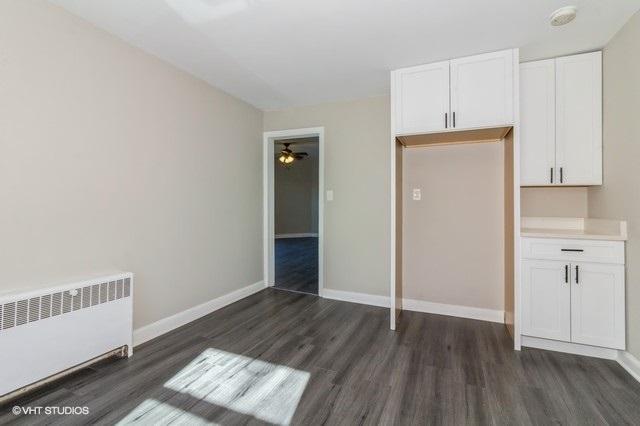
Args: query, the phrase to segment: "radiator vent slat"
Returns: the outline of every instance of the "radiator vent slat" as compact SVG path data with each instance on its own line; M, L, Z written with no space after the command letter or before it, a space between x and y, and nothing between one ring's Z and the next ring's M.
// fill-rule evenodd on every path
M91 306L95 306L95 305L99 304L99 298L100 292L99 294L100 285L97 284L92 286L91 291Z
M115 300L115 291L116 283L115 281L111 281L110 283L109 281L108 296L108 300L111 301Z
M51 315L51 295L45 295L41 297L40 316L41 319L49 318Z
M28 322L32 322L36 321L40 319L40 297L37 297L29 299L29 311Z
M90 306L90 298L91 288L92 287L88 286L82 288L82 308L86 308Z
M82 289L76 289L75 291L77 292L75 296L72 296L72 302L73 310L75 311L80 309L82 305L81 306Z
M67 313L71 311L72 303L72 298L71 294L67 291L64 291L62 295L63 299L62 308L62 313Z
M17 305L16 318L16 325L22 325L27 323L28 319L28 300L26 299L18 301Z
M15 326L15 301L4 305L3 320L3 329L11 328Z
M62 293L56 293L52 295L52 311L51 316L56 316L61 314L61 309Z
M16 301L0 304L0 331L79 310L90 308L101 304L131 297L131 278L126 278L113 281L99 283L75 289L47 294Z
M123 280L118 280L116 284L116 299L121 299L123 296Z
M100 285L100 303L104 303L107 302L107 291L108 283L103 283L101 284Z

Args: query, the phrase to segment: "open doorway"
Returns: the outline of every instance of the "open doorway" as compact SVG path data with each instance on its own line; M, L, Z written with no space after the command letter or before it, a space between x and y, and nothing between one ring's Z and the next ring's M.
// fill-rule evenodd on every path
M265 207L264 211L265 229L265 283L279 289L322 295L323 230L323 128L315 128L268 132L264 133L264 177Z

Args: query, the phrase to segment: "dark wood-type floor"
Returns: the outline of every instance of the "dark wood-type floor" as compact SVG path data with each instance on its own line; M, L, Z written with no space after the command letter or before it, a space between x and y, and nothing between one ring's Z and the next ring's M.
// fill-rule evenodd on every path
M275 240L275 287L283 289L296 291L314 294L318 294L318 237L310 237L308 238L284 238Z
M640 424L640 385L615 362L538 350L514 351L502 325L435 315L405 312L397 332L388 330L388 309L347 303L273 289L267 289L136 348L133 358L100 364L15 403L24 406L88 406L89 416L13 416L7 408L0 412L0 423L113 424L117 422L147 424L197 424L210 421L221 425L280 423L303 425L334 424L502 424L506 425L553 424Z

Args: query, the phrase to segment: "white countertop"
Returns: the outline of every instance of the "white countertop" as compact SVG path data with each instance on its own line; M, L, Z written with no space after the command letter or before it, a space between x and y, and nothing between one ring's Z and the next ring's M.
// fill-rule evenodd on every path
M585 239L620 241L627 241L627 225L625 221L603 219L581 218L564 218L542 217L521 217L521 237L550 238Z

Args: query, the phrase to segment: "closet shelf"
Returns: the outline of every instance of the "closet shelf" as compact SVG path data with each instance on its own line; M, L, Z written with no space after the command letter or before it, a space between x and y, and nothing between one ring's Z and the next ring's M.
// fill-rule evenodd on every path
M503 126L499 127L459 130L451 130L442 132L434 133L411 135L397 136L396 138L400 143L406 147L435 146L444 145L473 143L496 142L502 140L511 130L513 126Z

